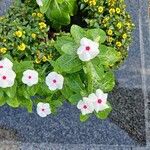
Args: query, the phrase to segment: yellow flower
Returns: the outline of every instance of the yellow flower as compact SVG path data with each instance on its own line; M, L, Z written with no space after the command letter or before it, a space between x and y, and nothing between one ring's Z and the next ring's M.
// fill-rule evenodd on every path
M116 27L117 25L117 28L121 29L122 25L122 23L120 22L118 23L117 23Z
M119 14L120 14L121 11L120 8L116 8L116 13Z
M48 60L46 56L42 56L44 57L42 58L43 62L46 62Z
M122 45L122 43L120 42L116 42L116 46L119 47L123 46Z
M36 57L35 63L39 64L41 61L37 58Z
M36 13L32 13L32 16L35 17L36 15Z
M113 39L112 37L108 37L107 41L110 43L114 40Z
M4 37L3 42L6 42L6 39Z
M6 53L7 49L8 48L0 48L0 53L4 53L2 54Z
M31 35L34 40L36 38L36 34L34 33L31 34Z
M41 22L39 23L40 29L42 29L46 28L46 24L43 22Z
M98 12L101 13L104 11L104 8L101 6L98 7Z
M111 14L115 13L115 9L113 8L112 7L109 11L110 15Z
M123 39L126 39L127 38L127 34L126 33L122 35Z
M22 43L18 46L18 50L23 51L25 50L26 46L24 43Z
M52 54L49 54L48 56L48 60L51 60L53 58Z
M107 34L111 36L113 33L113 32L110 28L107 32Z
M23 34L22 31L19 30L15 32L15 35L18 37L22 37Z
M40 18L44 17L43 16L43 14L41 13L37 13L37 16Z
M89 4L91 6L95 6L96 4L96 0L84 0L84 2Z

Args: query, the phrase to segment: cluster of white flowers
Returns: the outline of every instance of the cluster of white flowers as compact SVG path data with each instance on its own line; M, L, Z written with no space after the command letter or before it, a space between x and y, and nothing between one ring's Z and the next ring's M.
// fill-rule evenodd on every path
M99 89L95 91L97 92L95 93L90 94L88 97L83 97L83 100L80 100L77 105L77 108L81 110L82 115L84 115L88 114L93 113L94 109L97 113L100 111L102 111L110 107L108 106L107 102L107 98L108 94L106 93L102 93L104 92Z
M12 68L13 66L13 64L9 59L5 58L4 59L0 61L0 87L2 88L6 88L11 87L13 86L15 81L16 75Z
M82 38L80 42L80 46L77 50L77 54L78 54L80 60L84 61L88 61L94 58L98 55L100 51L99 50L99 45L98 43L86 38L85 36L84 38Z

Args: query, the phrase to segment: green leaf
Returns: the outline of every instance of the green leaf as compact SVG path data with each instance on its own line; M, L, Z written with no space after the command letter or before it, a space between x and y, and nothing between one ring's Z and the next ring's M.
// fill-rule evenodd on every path
M57 37L57 39L54 45L57 50L60 54L64 54L64 51L62 51L62 46L65 44L74 42L73 38L68 36L60 36L62 37Z
M106 109L97 113L95 112L96 117L100 119L104 119L108 118L108 116L112 110L112 109L109 103L108 102L109 108Z
M26 99L22 97L21 99L20 97L20 104L21 106L26 108L30 114L32 112L33 104L32 100L28 99Z
M15 98L7 98L7 104L12 107L16 108L19 107L20 103L17 98L18 97L13 97Z
M101 63L102 64L107 67L109 67L113 66L116 62L120 62L121 58L122 60L121 53L117 51L113 48L102 45L100 45L100 52L99 56L98 56Z
M63 54L65 55L60 56L56 61L54 65L54 70L60 72L70 73L74 73L80 71L82 68L82 64L78 57L73 55Z
M5 100L4 94L2 90L0 90L0 106L3 106L6 102L6 98Z
M43 13L45 13L48 9L50 6L51 0L43 0L42 3L43 1L43 6L40 7L40 11Z
M75 94L71 96L68 100L72 105L76 105L79 101L80 99L81 101L82 97L80 94Z
M66 76L65 80L65 84L73 91L77 93L80 93L84 88L84 87L79 75L77 74L72 74L67 76Z
M89 119L90 115L84 115L80 114L80 121L83 122L87 121Z
M64 85L63 89L61 91L62 95L67 99L68 99L74 94L72 90L66 85Z
M90 29L88 30L87 31L87 37L89 37L89 38L94 40L95 41L102 43L104 43L106 39L106 34L103 30L99 29Z
M73 37L76 43L79 44L81 39L86 36L86 31L80 27L76 25L72 25L71 30L71 34Z

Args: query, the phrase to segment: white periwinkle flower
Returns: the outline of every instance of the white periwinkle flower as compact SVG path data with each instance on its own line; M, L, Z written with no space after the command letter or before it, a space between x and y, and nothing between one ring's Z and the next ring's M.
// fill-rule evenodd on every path
M37 114L41 117L45 117L50 114L51 114L51 109L49 103L45 103L39 102L37 105Z
M13 63L7 58L3 58L5 59L0 60L0 70L3 69L12 69L13 65Z
M85 38L82 38L80 42L80 46L77 50L77 53L80 59L80 60L84 61L88 61L94 58L98 55L100 51L99 50L99 45L98 43L84 37Z
M97 92L95 93L90 94L88 98L89 98L89 100L93 103L95 111L97 112L102 111L110 107L108 106L107 102L107 98L108 94L106 93L102 93L104 92L99 89L95 91Z
M43 6L43 0L36 0L36 1L39 6Z
M22 82L27 85L30 86L32 86L38 83L38 72L34 70L27 70L23 72Z
M51 91L53 91L57 89L62 89L63 87L64 77L62 75L55 72L52 72L48 74L46 78L46 82L45 80L47 86L48 86Z
M12 87L14 84L16 76L16 74L13 70L9 69L1 69L0 72L0 86L1 88L5 88Z
M94 111L94 107L92 103L90 102L89 98L85 97L83 97L83 100L80 100L77 105L77 108L81 110L82 115L84 115L92 113Z

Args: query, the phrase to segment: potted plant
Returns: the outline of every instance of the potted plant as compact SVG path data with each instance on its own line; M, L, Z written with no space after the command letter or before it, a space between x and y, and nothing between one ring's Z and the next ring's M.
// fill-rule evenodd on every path
M96 115L98 119L103 119L107 118L112 109L108 99L108 93L112 91L115 85L115 78L114 71L122 64L128 53L127 49L131 40L131 34L134 26L129 14L125 11L125 5L123 0L116 1L114 0L103 0L99 1L93 0L66 0L62 1L58 0L38 0L34 1L26 0L21 2L17 1L10 9L6 15L0 18L0 54L1 58L0 63L0 106L7 104L13 108L23 107L27 108L28 112L32 112L34 104L40 117L45 117L50 114L55 114L60 106L66 101L78 108L81 112L80 117L80 121L86 121L92 114Z

